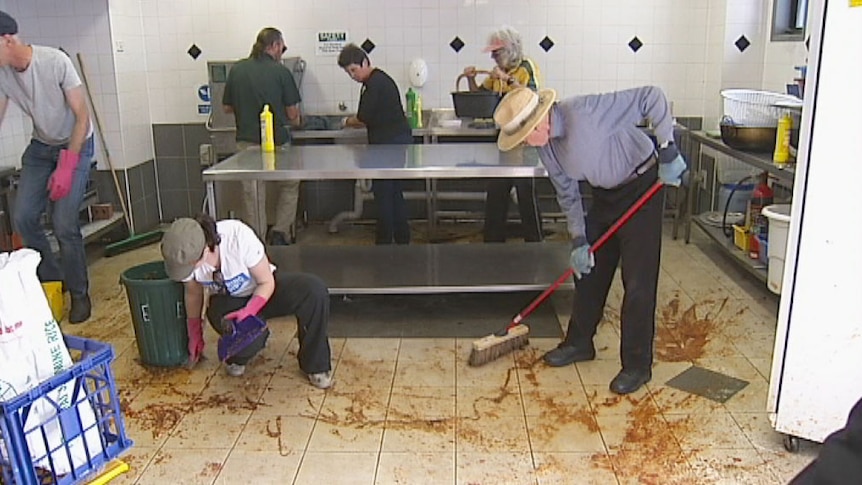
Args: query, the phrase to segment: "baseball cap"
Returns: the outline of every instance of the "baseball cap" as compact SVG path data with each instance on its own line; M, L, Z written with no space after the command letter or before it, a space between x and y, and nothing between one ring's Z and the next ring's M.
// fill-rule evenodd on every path
M18 25L14 18L5 12L0 11L0 35L14 35L18 33Z
M196 264L201 258L206 245L205 235L202 227L196 220L189 218L179 218L173 222L163 237L161 243L161 250L165 263L166 272L171 279L177 281L182 281L188 278L192 273Z

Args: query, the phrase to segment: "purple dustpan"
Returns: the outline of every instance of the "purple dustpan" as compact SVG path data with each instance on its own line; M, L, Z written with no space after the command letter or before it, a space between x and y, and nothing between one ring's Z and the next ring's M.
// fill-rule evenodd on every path
M218 341L218 356L220 361L224 362L229 358L239 353L255 341L266 329L266 322L255 316L250 316L238 322L231 320L223 320L224 330Z

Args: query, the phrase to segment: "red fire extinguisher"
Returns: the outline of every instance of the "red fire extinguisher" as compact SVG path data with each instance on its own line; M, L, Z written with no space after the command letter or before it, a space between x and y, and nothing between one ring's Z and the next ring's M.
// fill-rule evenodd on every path
M773 203L774 196L774 192L768 184L768 172L761 173L758 185L753 190L749 205L749 211L748 218L750 225L750 252L752 258L758 258L759 243L758 236L766 238L768 232L767 229L768 220L762 213L763 208Z
M751 232L756 235L766 236L767 232L767 218L762 215L762 209L767 206L773 204L774 192L768 184L768 172L763 172L760 176L759 182L752 193L750 207L749 218L752 228Z

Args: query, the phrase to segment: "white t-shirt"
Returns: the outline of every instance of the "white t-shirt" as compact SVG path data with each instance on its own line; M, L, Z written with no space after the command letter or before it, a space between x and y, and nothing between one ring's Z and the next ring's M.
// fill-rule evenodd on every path
M220 258L220 269L227 291L231 296L244 297L251 296L258 285L250 273L250 269L259 263L265 255L264 246L250 227L238 220L223 220L217 222L216 229L221 239L219 246ZM213 272L211 268L197 267L186 281L193 279L203 285L207 292L211 294L217 294L220 288L213 278ZM277 268L270 264L272 272Z
M49 145L62 145L69 141L75 122L75 115L66 101L65 90L83 85L70 58L60 50L44 46L32 45L32 58L26 70L19 72L11 66L0 67L0 97L7 97L17 104L33 121L33 138ZM91 135L93 128L91 122L87 136Z

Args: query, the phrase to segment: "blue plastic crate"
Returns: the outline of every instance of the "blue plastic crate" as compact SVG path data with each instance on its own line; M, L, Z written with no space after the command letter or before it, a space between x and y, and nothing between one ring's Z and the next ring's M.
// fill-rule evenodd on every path
M30 390L0 404L0 471L0 482L4 485L23 485L51 483L62 485L83 483L111 461L131 447L133 443L126 435L118 397L110 364L114 357L113 348L108 344L66 334L65 343L76 362L73 366ZM54 458L63 453L71 463L69 442L85 443L86 461L64 475L58 475ZM26 423L33 404L38 401L49 403L57 413L40 424ZM48 393L71 383L73 405L62 405L49 397ZM45 432L45 426L58 426L62 431L63 439L59 446L50 447ZM95 423L84 426L78 403L83 399L89 402L95 415ZM27 437L43 440L45 453L40 456L31 456ZM90 450L83 435L92 436L95 428L101 441L101 450ZM49 466L36 468L33 464L44 461Z

